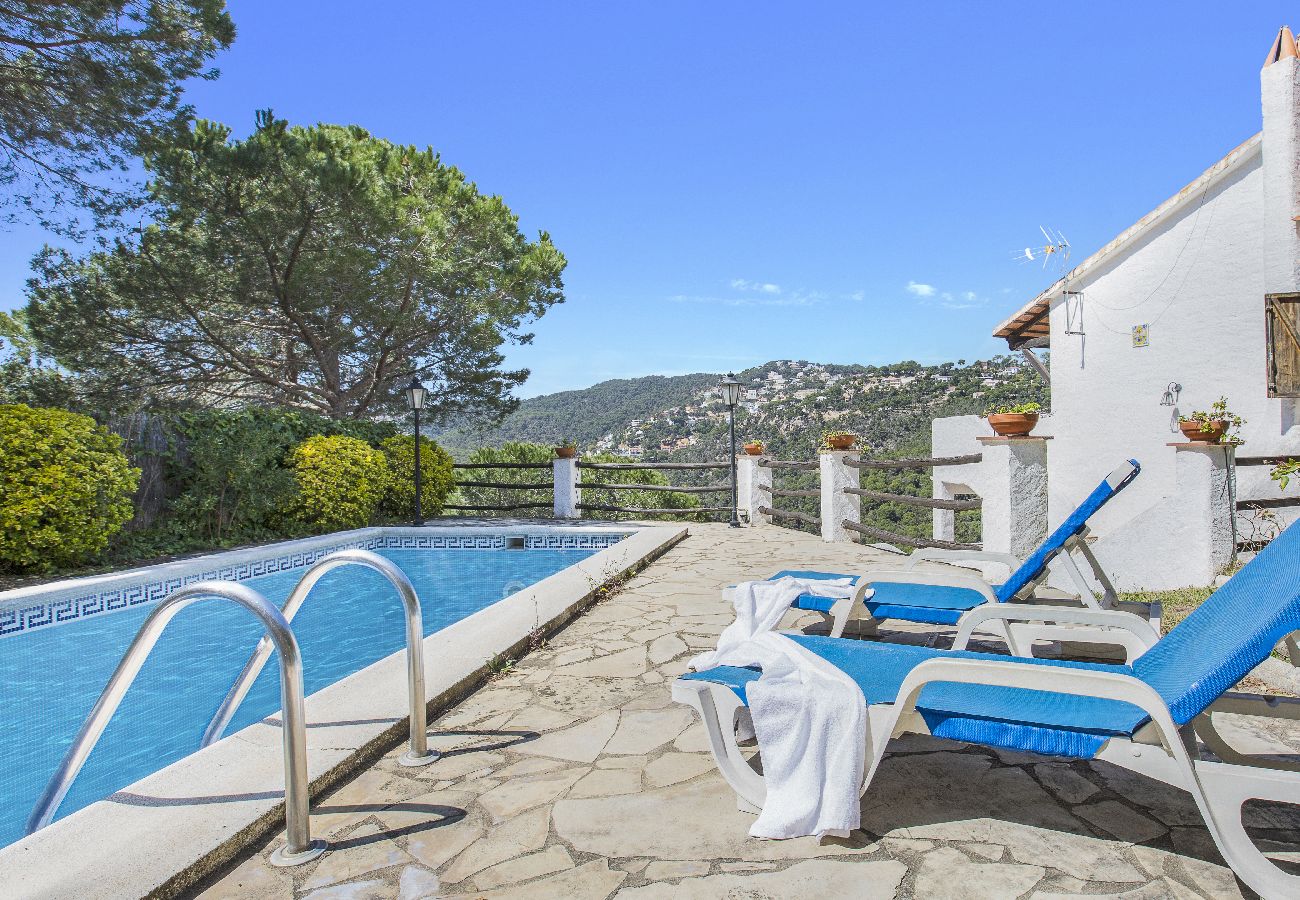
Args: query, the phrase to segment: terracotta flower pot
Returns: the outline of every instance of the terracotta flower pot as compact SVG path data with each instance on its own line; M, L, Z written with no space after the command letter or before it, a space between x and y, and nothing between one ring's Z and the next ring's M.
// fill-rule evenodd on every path
M847 434L845 435L836 435L827 437L827 443L832 450L841 451L850 449L856 441L856 435Z
M987 417L990 425L996 434L1003 437L1018 436L1025 436L1031 433L1038 422L1040 416L1036 413L1020 414L1004 413L1002 414L991 414Z
M564 446L562 447L555 447L554 451L557 458L566 459L575 458L578 449L574 446Z
M1228 423L1220 420L1211 421L1207 425L1197 420L1179 423L1180 429L1189 442L1215 444L1219 443L1226 433L1228 428Z
M762 444L757 442L749 442L743 445L743 448L746 454L753 456L759 456L764 452L764 448Z

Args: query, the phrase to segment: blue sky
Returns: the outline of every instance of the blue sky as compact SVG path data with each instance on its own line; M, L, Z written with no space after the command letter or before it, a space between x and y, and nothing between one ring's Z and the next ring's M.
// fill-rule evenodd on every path
M849 363L975 358L1006 350L989 336L995 325L1059 275L1011 258L1047 225L1069 236L1076 263L1259 129L1259 66L1293 2L1065 3L462 2L231 1L239 37L219 60L220 80L196 83L188 94L198 113L248 133L255 109L269 107L292 122L357 124L394 141L433 146L487 192L502 194L529 234L545 228L568 258L566 302L537 322L535 344L510 351L507 363L533 369L523 396L589 385L607 378L740 368L778 357ZM48 237L32 227L0 233L0 309L21 306L30 257Z

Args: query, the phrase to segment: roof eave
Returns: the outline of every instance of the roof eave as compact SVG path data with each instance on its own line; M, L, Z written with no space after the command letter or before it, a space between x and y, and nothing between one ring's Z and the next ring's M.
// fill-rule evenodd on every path
M1234 171L1261 149L1262 132L1256 134L1238 146L1171 197L1159 205L1059 279L998 326L992 336L1007 339L1013 350L1016 345L1013 340L1020 330L1049 311L1051 302L1063 292L1070 283L1085 276L1113 254L1121 250L1184 206L1198 193Z

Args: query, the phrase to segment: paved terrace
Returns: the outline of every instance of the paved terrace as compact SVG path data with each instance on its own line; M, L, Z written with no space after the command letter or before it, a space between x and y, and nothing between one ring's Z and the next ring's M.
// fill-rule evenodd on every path
M785 567L891 564L898 558L866 547L835 545L780 528L734 530L692 525L692 536L528 657L432 724L436 746L447 754L428 769L401 768L395 761L401 747L314 805L314 831L333 845L322 859L294 870L272 869L265 860L280 836L238 863L202 893L204 898L309 898L315 900L450 896L582 900L659 898L912 897L994 898L1114 895L1137 899L1243 896L1186 794L1106 765L1011 753L916 736L898 740L864 802L863 829L850 840L819 845L811 839L767 843L746 837L751 818L736 811L733 794L716 773L694 713L671 702L669 685L693 653L710 648L731 616L719 587ZM1261 834L1300 860L1300 816L1272 808L1254 815ZM1238 731L1240 742L1297 752L1300 736Z

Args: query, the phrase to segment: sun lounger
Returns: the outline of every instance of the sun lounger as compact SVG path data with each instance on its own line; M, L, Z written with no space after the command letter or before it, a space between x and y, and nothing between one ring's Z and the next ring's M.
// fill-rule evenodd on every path
M967 612L988 603L1020 602L1034 598L1049 574L1049 564L1056 562L1069 572L1078 588L1078 597L1085 607L1104 609L1117 608L1119 599L1111 582L1086 543L1089 519L1138 475L1141 467L1135 460L1128 460L1108 475L1023 563L1011 555L981 551L916 551L904 570L851 574L814 571L784 570L773 574L769 580L790 576L806 579L851 578L859 590L853 597L837 599L806 592L793 603L794 608L822 613L831 621L831 636L842 636L850 622L856 623L859 633L872 633L881 621L891 619L934 625L956 625ZM1035 640L1068 638L1078 640L1081 634L1064 632L1049 623L1017 623L1010 630L999 623L999 637L1005 638L1017 656ZM918 572L910 568L919 560L939 560L963 564L991 562L1006 564L1010 574L1005 583L991 584L972 572ZM1100 602L1074 559L1075 552L1084 558L1103 590ZM1158 628L1160 609L1157 603L1139 611Z
M1300 719L1300 700L1228 692L1239 680L1300 630L1300 524L1285 531L1163 638L1155 641L1148 623L1127 612L1078 608L1050 609L1021 604L988 604L960 626L953 650L795 634L791 638L848 674L861 688L868 704L868 744L862 793L869 788L893 735L910 732L1023 751L1105 761L1190 792L1224 858L1243 881L1265 898L1300 897L1300 877L1278 867L1253 845L1242 824L1242 803L1253 798L1300 803L1300 764L1284 759L1235 752L1215 729L1216 712ZM998 619L1009 622L1037 616L1089 626L1104 622L1145 642L1148 648L1125 666L1002 656L964 650L974 627ZM736 739L736 715L746 704L746 686L761 675L756 669L723 666L677 678L673 698L698 710L721 772L738 795L741 810L758 811L764 802L765 788L761 772L745 757ZM1198 736L1222 761L1201 760Z

